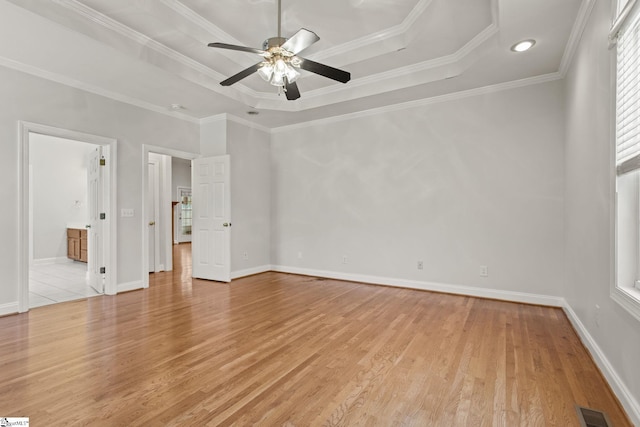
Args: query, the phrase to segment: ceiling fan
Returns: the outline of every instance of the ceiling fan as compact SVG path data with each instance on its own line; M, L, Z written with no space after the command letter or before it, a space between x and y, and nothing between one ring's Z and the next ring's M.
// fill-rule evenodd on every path
M254 53L264 57L262 61L236 74L221 82L221 86L229 86L256 72L266 81L279 88L278 93L284 92L288 101L300 98L300 92L295 82L300 74L298 69L303 69L346 84L350 79L350 73L297 56L301 52L309 47L320 39L314 32L302 28L294 34L291 38L287 39L281 36L281 0L278 0L278 36L269 38L263 43L263 49L254 48L223 43L209 43L208 47L227 49Z

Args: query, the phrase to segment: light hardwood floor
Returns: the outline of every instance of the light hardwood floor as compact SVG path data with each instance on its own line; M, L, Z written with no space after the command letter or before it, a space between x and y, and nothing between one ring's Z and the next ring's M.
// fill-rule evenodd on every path
M0 318L0 416L27 416L33 426L56 425L127 426L203 425L318 426L327 425L410 426L578 426L575 404L605 411L615 427L631 425L561 310L557 309L443 294L382 287L271 272L237 280L229 284L191 280L189 244L176 247L176 271L152 275L149 289L36 308L28 313Z

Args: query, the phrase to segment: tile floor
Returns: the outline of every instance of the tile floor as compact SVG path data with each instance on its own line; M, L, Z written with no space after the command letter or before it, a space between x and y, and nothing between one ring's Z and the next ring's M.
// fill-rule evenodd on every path
M35 265L31 267L29 274L29 307L32 308L99 295L96 291L87 284L87 263L75 262L70 262Z

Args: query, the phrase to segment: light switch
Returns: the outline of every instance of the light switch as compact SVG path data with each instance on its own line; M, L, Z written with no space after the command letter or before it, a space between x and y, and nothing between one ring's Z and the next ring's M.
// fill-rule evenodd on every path
M121 209L121 217L133 217L134 215L134 209Z

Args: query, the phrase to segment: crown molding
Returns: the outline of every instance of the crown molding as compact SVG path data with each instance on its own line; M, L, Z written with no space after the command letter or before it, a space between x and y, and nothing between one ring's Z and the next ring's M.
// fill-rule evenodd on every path
M219 41L231 44L242 45L243 43L226 32L194 11L179 0L160 0L160 2L190 22L203 29L212 36L212 38L219 40Z
M211 68L156 41L123 24L116 21L76 0L56 0L57 3L83 17L140 45L153 50L185 67L189 70L193 70L208 81L203 81L188 73L177 73L183 77L222 95L257 108L279 111L301 111L328 105L335 102L335 94L340 93L343 102L360 97L374 95L419 83L425 83L461 74L458 69L464 69L462 61L483 43L498 32L498 26L493 22L460 49L453 54L400 68L352 80L347 88L339 84L331 85L305 93L305 98L295 102L283 103L281 98L274 93L253 90L246 85L238 84L231 87L222 87L217 83L227 78ZM365 45L407 33L431 4L433 0L420 0L401 24L366 37L352 41L328 50L327 57L357 49ZM186 19L225 41L238 44L242 44L178 0L160 0L162 4ZM418 77L402 82L401 78L411 74ZM441 67L449 67L451 69L436 71ZM492 8L495 8L496 0L492 0ZM492 13L494 20L496 14Z
M585 29L592 11L595 4L595 0L583 0L579 10L563 54L559 69L560 74L564 77L568 71L573 61L574 56L582 38L583 33Z
M166 109L150 103L131 97L108 91L98 87L84 83L66 76L48 71L7 58L0 57L0 65L15 70L60 84L91 93L120 102L128 104L144 109L189 122L199 124L200 120L186 114Z
M231 94L218 84L218 83L226 78L226 76L195 60L174 50L123 24L81 3L77 0L56 0L56 3L72 11L90 21L129 39L143 47L151 49L172 60L186 67L214 80L215 84L206 85L206 87L222 95L231 96L236 100L243 101L242 96L253 98L259 97L259 93L243 85L237 85L231 90ZM193 80L183 76L187 80Z
M199 122L201 124L214 123L227 120L227 113L223 113L211 116L200 119Z
M271 129L256 123L254 123L246 119L236 116L232 114L226 114L227 120L247 127L260 131L270 134L271 133Z
M485 42L498 33L498 29L495 25L491 24L478 34L461 48L452 54L410 65L398 68L361 78L357 79L353 82L352 86L360 86L374 84L378 84L385 80L395 79L444 66L456 64L460 62ZM308 97L317 96L316 92L320 92L320 90L316 90L305 93Z
M235 115L227 113L222 113L216 115L207 117L200 120L201 125L210 123L225 122L233 122L247 127L267 133L271 133L271 129L269 128L250 121Z
M411 28L417 21L420 16L428 9L433 0L420 0L416 5L400 24L359 38L324 50L315 54L309 56L310 59L317 60L325 60L340 55L348 54L355 50L359 50L370 45L379 45L383 41L394 37L398 37L408 33Z
M430 105L498 92L532 85L546 83L564 78L558 71L553 73L477 88L407 102L336 116L273 128L271 130L272 134L282 133L314 126L325 125L357 118L366 117Z
M305 92L305 97L293 102L283 104L276 98L263 99L254 104L256 108L296 112L324 106L334 103L347 101L366 96L371 96L394 90L401 89L457 76L472 64L479 53L480 48L499 33L497 25L491 24L453 54L364 77L351 80L347 88L340 84L334 84L323 88ZM411 75L411 79L403 78Z

